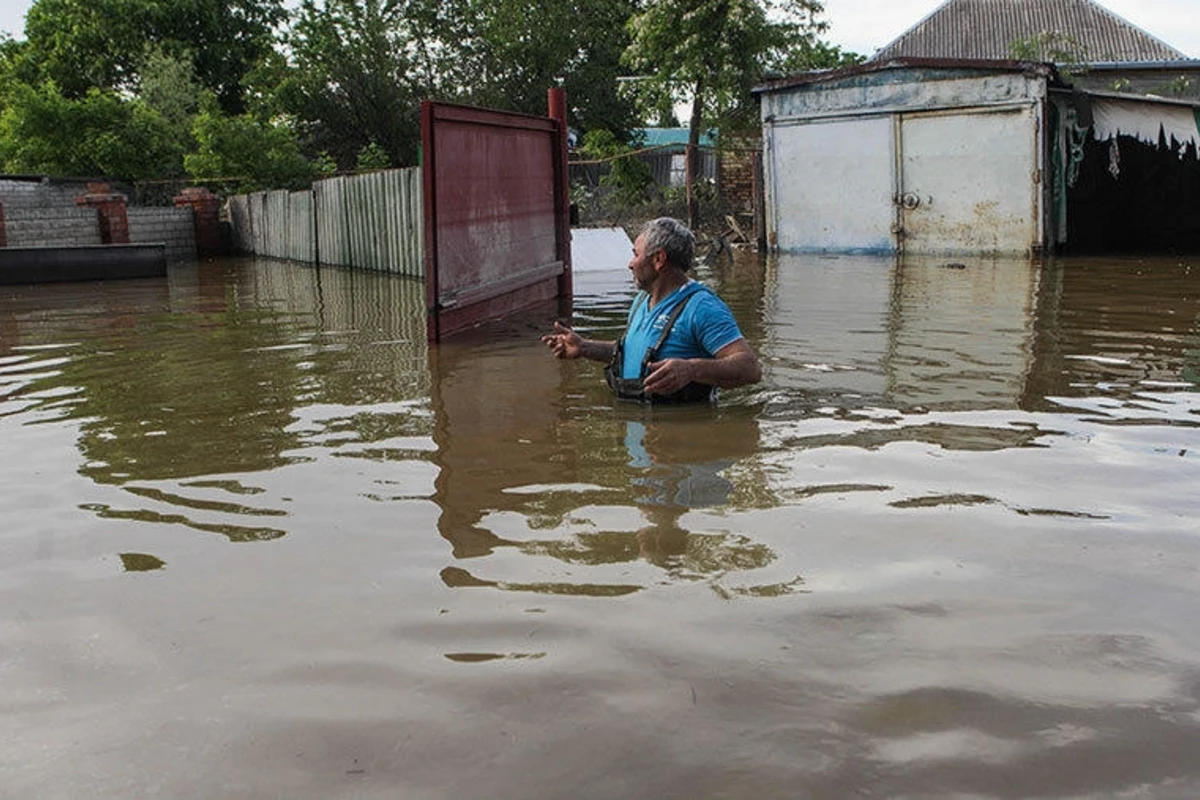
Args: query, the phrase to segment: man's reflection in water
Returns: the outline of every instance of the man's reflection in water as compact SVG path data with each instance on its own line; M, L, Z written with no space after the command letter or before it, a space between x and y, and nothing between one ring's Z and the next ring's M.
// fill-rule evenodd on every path
M750 417L728 415L717 419L717 411L664 413L654 420L626 420L625 441L634 501L648 523L634 532L640 557L671 572L708 575L740 567L763 566L773 558L769 550L744 538L721 534L692 533L681 520L688 511L725 506L738 489L727 470L757 452L759 438L757 421Z
M678 521L688 510L726 505L734 486L722 472L743 456L753 452L758 440L757 427L752 420L738 422L739 431L722 431L715 442L741 446L742 452L726 452L723 446L713 447L712 433L694 423L688 425L682 420L648 422L628 419L625 423L625 449L629 454L630 478L638 507L648 523L636 531L637 547L643 558L658 566L670 566L687 552L689 532ZM746 431L744 422L749 422L755 431ZM712 421L709 425L720 426L720 422Z
M651 408L622 403L614 405L603 386L578 380L516 337L463 338L431 350L436 476L433 499L440 508L438 531L452 547L440 578L449 586L600 596L624 594L645 588L641 583L627 583L630 572L612 567L641 560L666 570L673 579L697 580L764 565L774 558L768 549L734 530L697 531L685 516L689 511L735 504L761 505L764 482L753 474L760 433L751 407ZM635 510L641 524L628 524L622 509ZM501 556L501 551L524 553L528 560Z

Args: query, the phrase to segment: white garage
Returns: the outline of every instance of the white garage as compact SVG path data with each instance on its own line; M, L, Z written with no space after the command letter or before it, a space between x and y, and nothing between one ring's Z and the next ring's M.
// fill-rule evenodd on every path
M761 88L768 241L777 249L796 252L1031 253L1047 247L1045 211L1049 206L1048 185L1042 178L1046 145L1046 106L1054 69L1048 65L1011 62L919 62L909 60L799 76Z

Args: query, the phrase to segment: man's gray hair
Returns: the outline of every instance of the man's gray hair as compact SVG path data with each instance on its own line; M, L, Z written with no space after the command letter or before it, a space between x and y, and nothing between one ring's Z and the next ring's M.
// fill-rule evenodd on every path
M695 238L691 230L679 220L669 217L661 217L648 221L641 230L644 237L644 251L647 255L661 249L666 255L668 262L685 272L691 269L694 256Z

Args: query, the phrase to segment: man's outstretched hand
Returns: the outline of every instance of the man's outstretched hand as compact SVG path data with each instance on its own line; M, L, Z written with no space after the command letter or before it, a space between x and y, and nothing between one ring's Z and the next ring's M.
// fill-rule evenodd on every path
M553 333L542 336L541 340L552 352L556 358L565 359L572 359L579 358L583 353L583 339L572 329L555 320Z

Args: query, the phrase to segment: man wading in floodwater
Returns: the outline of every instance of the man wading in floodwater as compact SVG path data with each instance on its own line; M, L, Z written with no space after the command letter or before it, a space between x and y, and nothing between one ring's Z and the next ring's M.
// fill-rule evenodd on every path
M694 253L694 235L680 221L665 217L648 222L636 239L629 268L640 291L632 304L625 332L617 342L587 339L556 321L553 333L541 337L557 358L573 359L581 357L609 363L605 378L620 398L656 403L711 401L717 388L734 388L761 380L761 365L757 356L745 340L728 306L706 287L688 276Z

